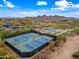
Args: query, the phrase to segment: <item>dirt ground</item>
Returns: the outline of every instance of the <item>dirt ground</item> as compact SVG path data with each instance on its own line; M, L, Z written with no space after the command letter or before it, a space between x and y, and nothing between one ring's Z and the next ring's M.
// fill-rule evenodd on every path
M73 37L68 37L66 42L64 43L63 47L59 48L57 52L56 50L56 52L51 54L49 59L73 59L72 56L72 54L79 50L79 35L77 35Z
M63 45L63 46L58 48L55 52L48 56L50 57L47 59L74 59L71 57L73 56L71 55L77 51L79 51L79 35L77 35L73 37L68 37L67 40ZM15 58L18 59L31 59L29 58ZM16 55L15 52L14 54ZM18 56L17 55L17 57L18 57Z

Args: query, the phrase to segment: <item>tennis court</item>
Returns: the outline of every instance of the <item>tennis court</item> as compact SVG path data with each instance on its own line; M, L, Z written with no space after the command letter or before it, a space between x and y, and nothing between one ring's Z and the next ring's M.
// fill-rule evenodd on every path
M12 48L15 52L19 51L18 53L20 56L27 56L28 53L28 55L34 54L35 52L35 50L39 50L40 48L46 44L49 44L47 43L51 41L55 38L49 36L41 35L37 33L29 33L22 35L10 38L4 40L6 41L7 45L11 45L9 46L14 48ZM25 54L27 55L22 54L25 53L27 53ZM15 50L16 50L17 51L15 51ZM20 53L21 54L19 54L19 53ZM31 54L29 54L29 53L30 53Z
M44 30L44 31L49 32L54 32L60 29L56 28L47 28L45 29Z

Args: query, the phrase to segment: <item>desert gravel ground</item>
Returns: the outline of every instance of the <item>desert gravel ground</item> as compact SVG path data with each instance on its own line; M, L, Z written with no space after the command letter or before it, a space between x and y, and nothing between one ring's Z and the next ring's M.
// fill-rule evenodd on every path
M75 35L74 37L68 37L67 40L62 47L57 50L56 52L51 54L49 59L73 59L72 54L79 50L79 35Z

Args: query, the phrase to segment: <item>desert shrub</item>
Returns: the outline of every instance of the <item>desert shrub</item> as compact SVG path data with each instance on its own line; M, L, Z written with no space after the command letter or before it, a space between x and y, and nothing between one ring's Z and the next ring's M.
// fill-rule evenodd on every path
M57 37L57 40L61 41L65 41L66 39L67 38L63 35L61 35Z
M74 28L74 32L78 34L79 34L79 28L77 27L78 28Z
M2 31L0 31L0 39L3 39L4 35L4 32Z
M75 53L71 56L74 57L72 58L79 59L79 51Z
M19 31L14 32L10 31L6 31L4 34L4 38L7 38L19 35L23 34L30 31L30 29L22 29Z
M0 47L3 47L4 45L4 41L0 39Z
M4 48L0 48L0 59L12 59L12 56L8 49Z
M66 37L67 37L69 33L64 33L64 34L57 36L57 40L62 41L66 42L64 41L66 41Z
M33 58L36 59L48 59L47 56L44 55L44 54L40 54L35 57Z
M75 27L70 25L64 24L51 24L53 25L48 25L45 27L49 27L58 28L67 29L71 29Z

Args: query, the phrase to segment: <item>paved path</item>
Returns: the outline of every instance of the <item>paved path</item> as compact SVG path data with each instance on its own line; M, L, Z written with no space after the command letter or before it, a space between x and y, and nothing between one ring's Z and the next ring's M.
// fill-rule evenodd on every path
M77 51L78 51L79 47L79 35L75 35L77 36L67 38L66 44L65 42L62 48L61 46L60 50L59 48L58 51L56 51L53 55L53 53L49 56L52 57L48 59L73 59L72 56L73 53Z

